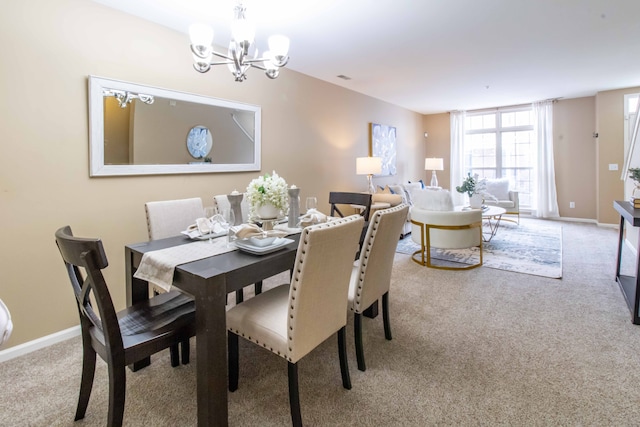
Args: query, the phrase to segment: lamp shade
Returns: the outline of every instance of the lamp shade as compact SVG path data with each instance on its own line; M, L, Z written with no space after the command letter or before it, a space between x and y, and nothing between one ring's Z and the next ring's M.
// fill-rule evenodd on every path
M357 157L356 160L356 174L361 175L367 175L380 174L382 170L382 159L379 157Z
M443 159L441 158L426 158L425 161L425 170L430 170L434 171L439 170L444 170Z

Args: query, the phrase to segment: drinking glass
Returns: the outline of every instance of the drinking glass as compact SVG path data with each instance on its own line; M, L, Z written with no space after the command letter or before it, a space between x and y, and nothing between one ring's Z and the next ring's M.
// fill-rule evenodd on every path
M234 226L235 220L235 216L234 212L232 208L222 209L221 214L224 221L223 227L227 232L227 241L228 245L234 240L233 235L232 237L233 232L230 228Z
M208 220L207 223L209 226L209 243L212 243L212 235L213 229L211 221L210 221L212 217L216 214L216 208L212 206L209 206L204 208L204 217Z
M307 212L312 209L316 209L317 205L317 198L312 196L313 197L307 197L306 200L306 208Z

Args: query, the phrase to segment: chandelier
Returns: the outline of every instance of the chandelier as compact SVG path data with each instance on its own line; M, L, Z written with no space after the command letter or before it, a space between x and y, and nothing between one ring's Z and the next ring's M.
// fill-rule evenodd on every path
M201 73L208 72L212 65L227 65L237 82L242 82L247 78L246 72L252 67L264 70L267 77L274 79L278 77L279 69L288 63L289 38L281 35L274 35L268 38L269 50L259 57L258 50L254 45L255 28L245 17L246 8L239 2L234 9L234 18L231 25L232 35L227 54L216 52L213 48L213 28L203 24L192 24L189 30L195 70ZM212 61L213 56L224 59L219 61Z

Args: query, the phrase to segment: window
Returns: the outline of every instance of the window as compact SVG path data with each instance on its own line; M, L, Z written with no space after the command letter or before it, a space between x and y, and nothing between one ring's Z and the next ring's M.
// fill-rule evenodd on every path
M524 208L530 208L532 193L535 181L536 143L533 124L534 116L531 107L505 109L467 113L465 125L464 156L465 173L477 174L481 178L509 178L512 188L519 191L520 206Z

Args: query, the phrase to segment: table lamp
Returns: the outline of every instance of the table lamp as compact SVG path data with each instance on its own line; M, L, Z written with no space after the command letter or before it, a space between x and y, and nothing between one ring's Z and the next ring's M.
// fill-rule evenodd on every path
M375 193L375 188L372 181L372 176L375 174L380 174L382 170L382 159L379 157L357 157L356 160L356 175L367 175L368 179L368 191L371 195Z
M443 163L443 158L425 158L425 170L432 170L432 176L430 186L433 187L438 187L438 182L436 172L438 170L444 170Z

